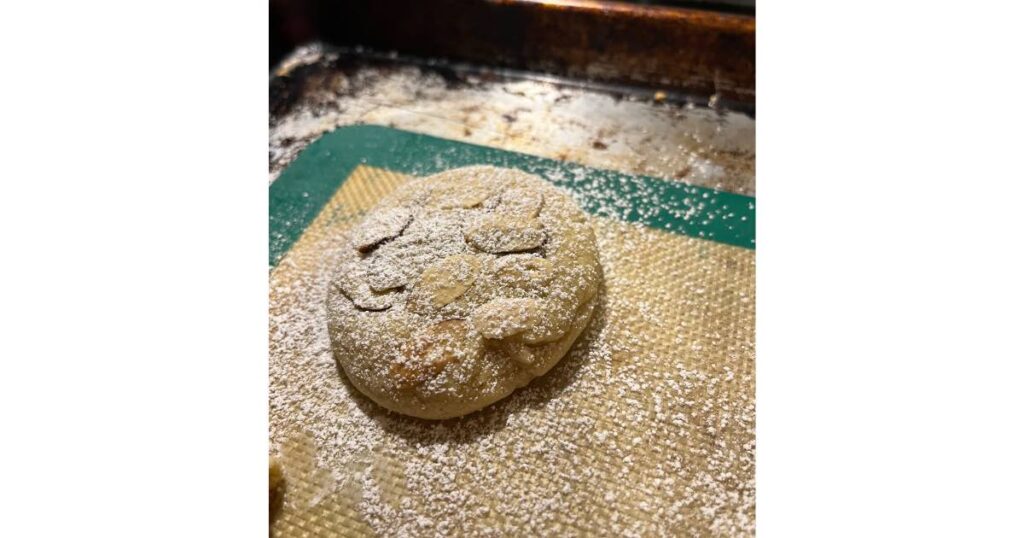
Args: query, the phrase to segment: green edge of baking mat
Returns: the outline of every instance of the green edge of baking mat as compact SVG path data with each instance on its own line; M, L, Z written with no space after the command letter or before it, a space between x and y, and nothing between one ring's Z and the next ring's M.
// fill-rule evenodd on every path
M324 135L304 149L269 187L269 243L270 265L274 266L314 219L344 181L358 165L363 164L417 176L423 176L458 167L483 164L520 169L542 177L574 193L578 202L587 212L686 235L750 249L755 249L755 201L752 197L695 186L681 182L600 169L374 125L353 125L339 128Z

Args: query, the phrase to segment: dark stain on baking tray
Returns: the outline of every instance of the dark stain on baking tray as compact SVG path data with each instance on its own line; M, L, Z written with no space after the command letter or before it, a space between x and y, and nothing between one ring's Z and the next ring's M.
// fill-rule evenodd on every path
M638 85L628 85L598 82L517 70L453 62L440 59L424 59L393 53L386 53L364 48L340 48L320 43L313 48L321 52L307 62L278 66L270 80L269 91L269 106L272 122L288 113L299 102L312 107L313 111L338 108L338 97L363 95L381 78L387 78L391 72L397 73L410 67L417 68L421 73L440 76L448 90L483 86L514 80L535 80L568 89L579 89L608 95L617 100L626 99L653 100L658 103L681 105L705 106L744 113L751 117L755 116L753 103L746 103L669 89L654 89ZM358 75L370 66L378 72L376 79ZM503 120L513 124L517 118L511 114ZM567 92L560 100L571 99Z

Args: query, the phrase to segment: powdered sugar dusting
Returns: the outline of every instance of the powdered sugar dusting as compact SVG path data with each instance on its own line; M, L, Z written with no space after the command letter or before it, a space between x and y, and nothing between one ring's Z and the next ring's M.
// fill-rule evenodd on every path
M583 535L627 536L752 535L754 527L753 253L736 248L674 235L668 248L665 233L604 218L594 221L605 281L591 325L559 365L501 402L464 418L430 423L387 412L349 386L334 363L326 327L325 293L341 247L335 235L344 225L302 239L272 273L270 409L272 445L285 456L285 479L302 485L310 472L293 463L304 458L333 478L333 486L312 506L289 506L274 527L283 534L297 533L310 521L322 521L317 534L374 532L380 535L432 536ZM287 454L292 439L306 435L312 448L300 454Z

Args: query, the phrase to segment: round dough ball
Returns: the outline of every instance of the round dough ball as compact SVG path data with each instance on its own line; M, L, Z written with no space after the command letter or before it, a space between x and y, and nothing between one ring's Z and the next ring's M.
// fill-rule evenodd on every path
M481 166L452 170L408 183L373 207L350 235L328 293L328 321L334 356L354 386L381 406L403 414L430 419L443 419L471 413L503 398L549 370L564 356L591 318L601 276L595 239L587 218L568 195L541 179L518 170Z

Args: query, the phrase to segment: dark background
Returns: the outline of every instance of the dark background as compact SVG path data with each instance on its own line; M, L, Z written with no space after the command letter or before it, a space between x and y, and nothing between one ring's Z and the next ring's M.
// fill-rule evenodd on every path
M425 0L400 2L363 0L270 0L270 67L274 66L289 52L297 46L311 41L329 39L334 45L372 45L378 41L361 22L360 16L371 3L386 4L395 18L409 17L434 4L444 3L481 4L483 0L465 0L454 2L440 0ZM644 6L668 6L734 14L755 15L755 0L621 0L617 3Z
M315 42L334 47L376 53L395 53L411 58L526 71L597 82L678 91L700 96L714 96L752 106L754 99L754 4L749 0L632 2L493 0L384 0L362 1L318 0L270 0L270 64L271 70L298 46Z

